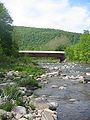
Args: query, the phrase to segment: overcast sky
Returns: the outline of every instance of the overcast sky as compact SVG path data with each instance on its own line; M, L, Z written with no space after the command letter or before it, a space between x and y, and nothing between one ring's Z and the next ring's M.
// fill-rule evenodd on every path
M83 30L90 30L90 0L0 0L0 1L4 3L4 4L8 10L13 20L13 24L19 26L26 26L42 28L50 28L61 29L66 31L83 32Z

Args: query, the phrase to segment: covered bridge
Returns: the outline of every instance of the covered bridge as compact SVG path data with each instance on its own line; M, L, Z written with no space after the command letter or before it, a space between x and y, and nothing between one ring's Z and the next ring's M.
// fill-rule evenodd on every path
M32 57L55 57L60 59L60 61L63 61L65 58L65 52L63 51L19 51L19 54L24 55L28 55Z

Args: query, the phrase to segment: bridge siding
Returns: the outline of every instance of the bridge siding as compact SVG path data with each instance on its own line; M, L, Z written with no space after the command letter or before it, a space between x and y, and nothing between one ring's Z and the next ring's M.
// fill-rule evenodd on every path
M55 57L60 59L60 61L63 61L65 58L65 52L61 51L60 52L58 51L19 51L19 54L22 55L26 55L27 56L28 55L32 57Z

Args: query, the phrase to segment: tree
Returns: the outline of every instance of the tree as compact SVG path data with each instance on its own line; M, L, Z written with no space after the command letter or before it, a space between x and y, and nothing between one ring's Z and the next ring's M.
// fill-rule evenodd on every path
M7 55L8 56L12 55L12 47L14 42L12 40L12 34L13 28L12 23L13 21L9 14L7 10L3 4L4 3L0 3L0 45L2 49L3 54Z
M69 59L74 60L88 62L90 62L90 36L89 31L85 30L87 31L83 31L85 32L81 35L79 43L74 45L69 48L66 49L66 52L69 57Z
M89 34L89 31L88 30L84 30L84 34Z
M90 60L89 53L90 55L90 36L89 31L87 32L83 32L85 33L81 36L80 41L80 45L82 53L83 60L86 61Z

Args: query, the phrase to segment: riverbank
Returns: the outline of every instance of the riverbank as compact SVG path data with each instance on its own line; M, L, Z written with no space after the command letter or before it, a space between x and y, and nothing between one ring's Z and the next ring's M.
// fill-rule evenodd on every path
M41 108L37 106L37 101L41 98L39 98L33 94L34 90L41 87L40 83L39 85L38 77L42 75L42 74L46 72L39 66L38 65L36 62L31 62L33 61L29 58L25 58L21 57L23 58L19 58L16 60L7 58L6 61L2 61L0 65L1 66L0 73L0 119L3 120L41 120L39 119L44 120L45 117L45 120L47 116L52 120L54 119L53 116L56 117L56 112L49 109L48 110L48 106L45 106Z
M89 120L90 116L90 106L90 96L89 92L90 90L90 86L89 81L87 84L84 80L84 75L88 76L89 74L90 76L90 66L86 64L65 63L58 63L60 62L54 63L47 63L46 61L41 63L41 62L37 64L34 60L34 62L28 59L21 59L20 57L20 62L15 63L14 70L9 68L6 72L6 70L1 72L0 75L2 82L0 80L2 88L6 88L5 89L1 89L1 93L2 93L0 98L1 102L0 112L2 119L13 120L29 120L27 119L36 120L47 120L45 119L52 120L68 120L72 119L76 120ZM7 99L10 101L5 103L5 99L7 101ZM2 109L9 111L10 112L3 111ZM20 71L15 71L17 70L16 67ZM30 66L34 66L33 68ZM2 107L2 103L4 103L3 105ZM76 114L73 113L75 112ZM4 113L6 114L1 114Z

